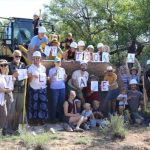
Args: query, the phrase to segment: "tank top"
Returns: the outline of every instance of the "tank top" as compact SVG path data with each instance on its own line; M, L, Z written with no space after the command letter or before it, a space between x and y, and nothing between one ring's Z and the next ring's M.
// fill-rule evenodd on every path
M75 113L75 109L74 102L72 104L71 102L67 100L68 104L68 113L73 113L74 114Z
M68 50L68 60L73 59L71 60L75 60L75 52L71 52L71 50Z

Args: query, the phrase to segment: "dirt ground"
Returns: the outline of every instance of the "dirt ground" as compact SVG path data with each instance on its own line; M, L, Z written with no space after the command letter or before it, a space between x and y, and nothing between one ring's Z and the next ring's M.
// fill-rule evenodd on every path
M74 133L66 132L57 132L55 136L53 136L49 142L47 142L46 146L48 150L150 150L150 130L142 128L136 127L131 127L129 130L127 135L125 139L121 141L122 140L113 140L109 137L106 137L100 133L98 129L90 131L87 131L83 133L79 133L73 132ZM6 139L0 140L0 150L26 150L26 149L23 145L21 140L17 137L14 137Z

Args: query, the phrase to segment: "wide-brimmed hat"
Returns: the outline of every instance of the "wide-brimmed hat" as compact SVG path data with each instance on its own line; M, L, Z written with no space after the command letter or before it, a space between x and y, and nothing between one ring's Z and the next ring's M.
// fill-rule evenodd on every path
M0 59L0 65L3 64L8 64L7 60L3 59Z
M138 68L134 67L133 66L130 70L130 71L134 70L138 71Z

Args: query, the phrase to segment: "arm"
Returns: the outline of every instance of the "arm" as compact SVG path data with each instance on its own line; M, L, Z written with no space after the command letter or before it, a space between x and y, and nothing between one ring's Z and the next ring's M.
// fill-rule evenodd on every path
M135 62L137 63L138 67L138 71L137 75L140 76L141 76L141 66L138 60L135 58Z
M13 91L11 89L1 88L0 89L0 93L9 93Z
M125 65L127 74L130 78L130 71L128 66L127 59L126 60Z

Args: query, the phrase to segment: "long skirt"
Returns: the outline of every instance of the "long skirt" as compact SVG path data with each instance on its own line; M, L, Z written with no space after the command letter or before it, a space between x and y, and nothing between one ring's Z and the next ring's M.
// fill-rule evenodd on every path
M46 121L48 118L48 103L47 92L46 88L44 89L38 89L36 90L30 87L29 88L28 94L29 98L28 96L27 111L27 117L30 124L30 121L36 123L40 121Z

